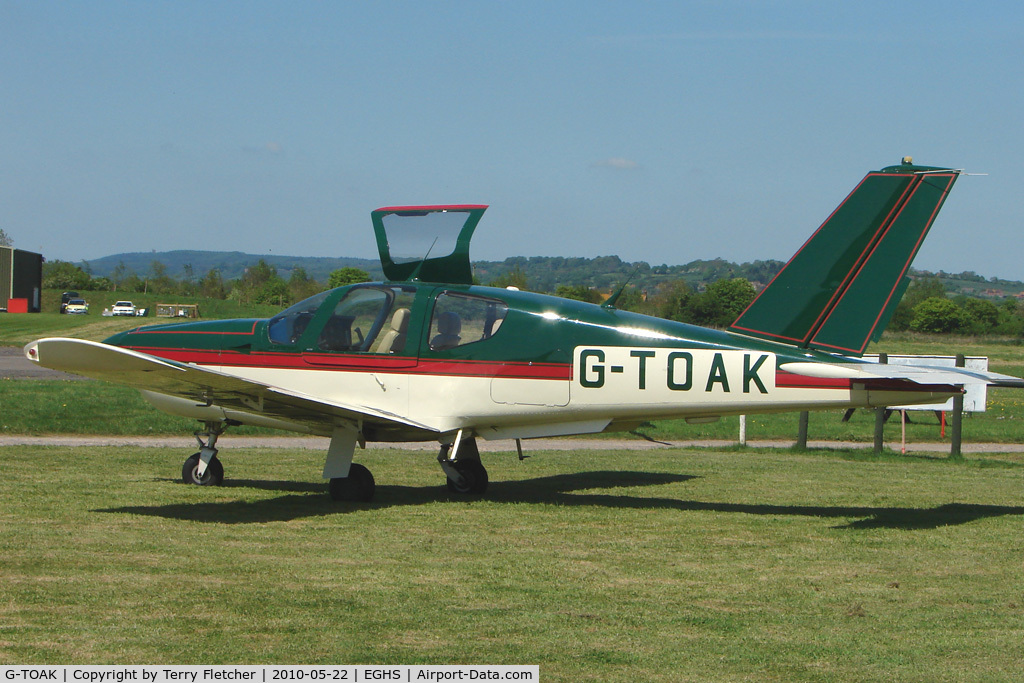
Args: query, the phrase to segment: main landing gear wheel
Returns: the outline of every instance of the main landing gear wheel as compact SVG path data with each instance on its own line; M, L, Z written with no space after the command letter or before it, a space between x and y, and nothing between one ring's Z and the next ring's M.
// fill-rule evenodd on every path
M211 460L201 478L197 473L200 462L200 453L197 452L185 460L182 471L182 478L185 483L209 486L218 486L223 483L224 475L224 467L215 455Z
M462 475L462 482L457 482L451 478L447 478L447 486L451 492L464 495L472 495L483 494L486 490L488 483L488 475L486 469L479 460L475 459L456 460L451 465Z
M488 484L488 477L487 472L480 460L479 451L474 437L462 438L462 430L452 444L442 444L437 459L447 477L447 486L452 493L463 495L475 495L484 493Z
M375 481L370 471L363 465L356 463L351 463L348 477L340 478L332 478L329 483L329 492L332 499L336 501L353 502L369 502L375 494Z

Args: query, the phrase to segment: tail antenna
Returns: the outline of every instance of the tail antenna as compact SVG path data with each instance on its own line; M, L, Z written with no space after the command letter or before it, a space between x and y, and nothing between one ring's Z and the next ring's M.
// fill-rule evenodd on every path
M617 301L629 283L640 270L640 265L637 265L633 271L619 287L605 302L601 304L601 307L607 309L614 309Z

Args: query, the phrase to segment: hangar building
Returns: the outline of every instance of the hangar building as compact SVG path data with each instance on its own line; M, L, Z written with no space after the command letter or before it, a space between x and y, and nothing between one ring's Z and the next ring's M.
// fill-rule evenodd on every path
M41 289L43 256L39 254L8 247L0 246L0 308L12 312L39 312L41 308Z

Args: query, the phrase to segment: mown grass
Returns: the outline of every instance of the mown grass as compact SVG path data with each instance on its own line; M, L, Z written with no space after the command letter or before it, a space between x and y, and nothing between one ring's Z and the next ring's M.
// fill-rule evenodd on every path
M118 317L107 317L96 315L63 315L56 313L40 313L36 314L8 314L0 315L0 345L9 346L21 346L39 338L55 336L79 338L100 341L118 332L158 321L148 318Z
M236 449L224 454L229 485L214 490L176 482L182 453L165 449L0 448L4 464L0 493L0 663L538 663L547 681L1016 681L1024 658L1023 466L989 468L918 458L848 456L831 452L694 451L537 453L522 464L510 453L487 457L493 485L484 500L451 499L430 454L372 451L358 456L378 477L378 499L365 505L331 503L317 478L321 453Z
M66 434L152 435L187 434L196 430L200 425L199 421L171 415L157 410L144 400L139 392L129 388L98 381L5 379L0 376L0 435L19 434L23 435ZM270 429L246 426L232 429L232 433L247 434L281 433Z

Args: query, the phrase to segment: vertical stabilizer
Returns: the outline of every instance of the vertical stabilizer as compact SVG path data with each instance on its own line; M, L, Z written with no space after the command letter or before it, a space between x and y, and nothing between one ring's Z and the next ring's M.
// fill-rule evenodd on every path
M925 237L957 177L958 170L916 166L908 161L868 174L731 326L734 332L835 352L858 355L885 328L906 285L906 274Z

